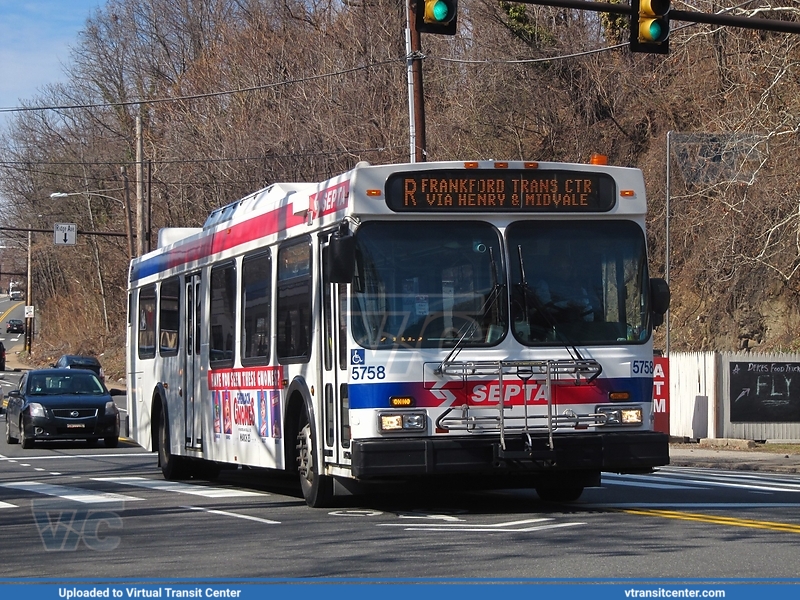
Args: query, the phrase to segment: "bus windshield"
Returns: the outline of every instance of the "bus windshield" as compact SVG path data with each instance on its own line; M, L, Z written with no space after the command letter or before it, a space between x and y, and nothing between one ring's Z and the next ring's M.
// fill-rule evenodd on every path
M510 264L512 297L511 317L513 336L525 345L642 343L649 337L648 276L644 235L639 226L632 221L522 221L510 225L506 232Z
M405 347L451 347L458 342L463 346L484 346L496 344L507 331L505 280L503 273L500 235L496 228L484 222L392 222L374 221L365 223L357 231L357 272L354 284L352 326L355 339L360 345L371 349Z

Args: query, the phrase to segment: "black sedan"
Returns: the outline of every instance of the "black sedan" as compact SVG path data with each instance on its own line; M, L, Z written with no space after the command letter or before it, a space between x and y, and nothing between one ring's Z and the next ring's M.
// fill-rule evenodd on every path
M31 448L36 440L67 440L82 439L92 442L103 439L107 447L116 447L119 441L120 423L119 412L111 395L125 394L122 390L109 391L93 372L74 369L42 369L25 372L20 382L19 388L8 393L8 404L6 412L6 441L10 444L21 442L23 448Z
M24 333L24 322L19 319L10 319L7 323L7 333Z
M90 370L95 373L101 381L105 383L104 371L98 359L92 356L76 355L63 355L51 366L55 368L82 369Z

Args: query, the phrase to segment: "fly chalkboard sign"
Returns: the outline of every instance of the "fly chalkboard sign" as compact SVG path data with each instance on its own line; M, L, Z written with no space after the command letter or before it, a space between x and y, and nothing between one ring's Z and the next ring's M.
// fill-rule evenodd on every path
M776 362L730 362L730 422L735 423L756 423L772 422L783 423L800 422L800 363Z

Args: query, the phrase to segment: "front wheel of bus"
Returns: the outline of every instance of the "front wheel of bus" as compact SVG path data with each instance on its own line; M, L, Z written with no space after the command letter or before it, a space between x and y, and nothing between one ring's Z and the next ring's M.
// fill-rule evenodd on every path
M333 481L331 477L320 475L319 472L321 467L311 426L307 414L304 412L300 420L297 437L297 455L299 479L304 498L309 507L320 508L329 506L333 497Z
M158 457L163 477L167 480L174 480L185 479L189 476L186 468L185 459L172 455L170 450L169 429L166 414L162 410L159 420L159 438Z

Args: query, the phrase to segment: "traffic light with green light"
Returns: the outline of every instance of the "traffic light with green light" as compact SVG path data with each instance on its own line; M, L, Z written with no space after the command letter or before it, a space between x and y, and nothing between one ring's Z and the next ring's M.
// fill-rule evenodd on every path
M669 20L670 0L632 0L633 13L631 17L630 30L630 49L634 52L665 54L669 54L669 32L670 24Z
M457 13L457 0L417 0L416 19L416 27L418 32L430 33L444 35L453 35L456 33Z

